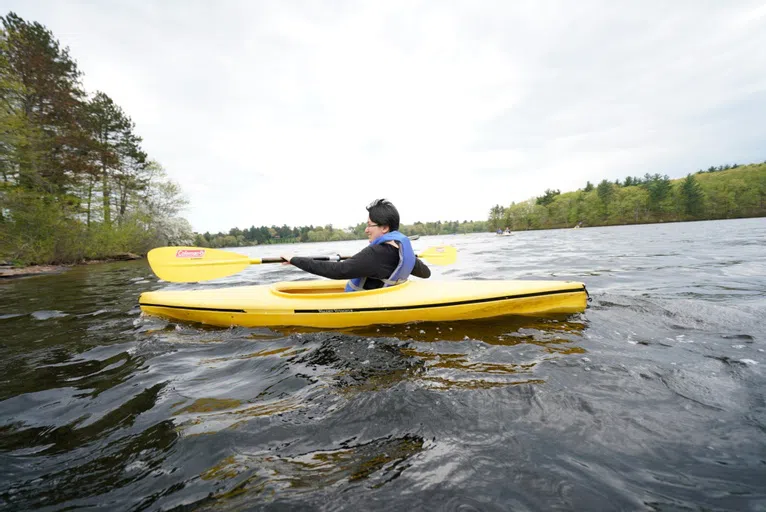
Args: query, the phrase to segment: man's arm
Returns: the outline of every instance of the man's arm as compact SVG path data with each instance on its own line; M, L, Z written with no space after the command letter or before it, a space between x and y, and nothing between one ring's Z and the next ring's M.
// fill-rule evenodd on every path
M374 250L377 246L369 246L347 260L337 262L319 261L304 257L292 256L290 263L307 272L331 279L351 279L361 277L369 277L383 279L389 276L395 267L390 267L387 261L381 261L380 252Z
M430 278L431 274L430 268L418 257L411 273L414 277L425 278Z

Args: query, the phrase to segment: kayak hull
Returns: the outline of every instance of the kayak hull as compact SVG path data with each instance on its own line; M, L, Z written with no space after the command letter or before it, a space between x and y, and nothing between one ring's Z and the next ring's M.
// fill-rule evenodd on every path
M587 306L587 293L583 283L564 281L412 281L394 287L350 293L343 292L345 281L323 280L284 282L266 285L184 291L162 290L143 293L138 301L145 314L176 320L226 327L232 326L257 327L298 326L320 328L341 328L380 324L399 324L422 321L435 322L482 319L508 315L537 316L551 314L568 314L582 312Z

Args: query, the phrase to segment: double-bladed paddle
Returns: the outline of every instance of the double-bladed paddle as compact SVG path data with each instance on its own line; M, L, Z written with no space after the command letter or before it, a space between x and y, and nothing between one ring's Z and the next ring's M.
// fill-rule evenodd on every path
M210 280L236 274L251 265L275 263L283 263L283 259L279 257L273 258L254 258L241 254L217 249L194 247L161 247L150 250L147 256L149 264L153 271L160 279L170 282L193 282ZM456 261L456 249L451 246L438 246L429 248L416 256L431 264L440 265L450 265ZM338 261L350 258L350 256L316 256L311 259L322 261Z

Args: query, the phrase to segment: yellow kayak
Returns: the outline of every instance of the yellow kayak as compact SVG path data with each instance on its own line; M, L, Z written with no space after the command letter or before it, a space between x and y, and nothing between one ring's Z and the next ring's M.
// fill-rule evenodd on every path
M231 326L256 327L297 326L324 328L340 328L380 324L399 324L420 321L436 322L480 319L508 315L536 316L550 314L569 314L585 311L588 295L583 283L566 281L525 281L521 280L451 281L425 280L408 281L398 286L350 293L343 292L346 281L317 280L310 281L279 282L274 284L185 291L162 290L142 293L139 301L143 313L171 319L227 327Z

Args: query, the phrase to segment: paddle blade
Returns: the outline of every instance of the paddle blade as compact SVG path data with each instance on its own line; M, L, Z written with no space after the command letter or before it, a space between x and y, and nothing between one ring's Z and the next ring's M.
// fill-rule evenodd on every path
M416 255L420 258L426 260L429 264L440 265L449 265L455 263L457 256L457 251L455 247L449 246L436 246L429 248L422 253Z
M214 279L231 275L243 270L255 261L244 255L216 249L192 247L163 247L152 249L147 256L149 264L153 271L160 279L170 282L194 282Z

